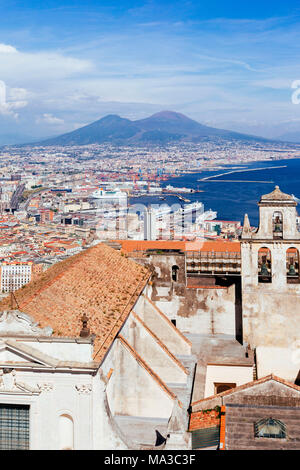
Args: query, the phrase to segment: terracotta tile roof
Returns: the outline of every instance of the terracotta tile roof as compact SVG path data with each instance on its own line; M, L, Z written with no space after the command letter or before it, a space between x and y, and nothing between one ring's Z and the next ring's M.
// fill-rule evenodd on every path
M63 336L78 337L82 327L81 316L86 313L91 334L96 334L94 346L94 359L101 361L115 338L150 276L150 272L144 267L127 258L120 253L104 244L100 243L95 246L52 266L27 285L14 293L20 310L33 316L41 327L52 326L55 336ZM0 311L10 308L10 298L5 298L0 303Z
M206 241L208 240L185 241L174 241L172 240L168 241L162 240L150 241L122 240L117 241L121 246L123 251L129 253L135 251L160 250L180 250L184 252L189 251L221 252L234 252L239 253L241 249L239 242L231 242L222 240Z
M226 241L216 240L214 241L203 241L187 242L186 244L185 251L194 251L215 252L234 252L239 253L241 250L239 242L232 242Z
M212 400L213 398L226 396L243 390L251 387L257 385L264 383L268 381L273 380L294 389L295 390L300 392L300 387L279 377L272 374L269 375L264 377L260 379L250 382L247 383L234 388L223 392L191 403L191 406L194 406L198 404L203 402Z
M155 250L185 250L185 242L181 241L166 241L162 240L152 241L124 240L117 241L121 244L123 250L126 252L138 251Z
M201 285L195 286L187 285L187 288L190 289L205 289L222 290L226 290L227 288L228 287L217 286Z

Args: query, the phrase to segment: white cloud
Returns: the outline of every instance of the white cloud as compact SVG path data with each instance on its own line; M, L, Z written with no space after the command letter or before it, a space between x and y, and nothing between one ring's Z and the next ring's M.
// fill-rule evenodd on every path
M64 120L56 117L49 113L44 113L44 114L36 119L36 122L39 123L46 123L52 125L60 125L64 124Z
M0 54L12 54L17 53L17 49L14 47L13 46L0 43Z
M10 99L6 99L8 94L6 85L4 81L0 80L0 114L5 115L11 116L17 119L19 115L15 111L15 110L23 108L27 106L28 102L24 100L18 100L18 92L14 97L14 93L10 94ZM23 93L23 98L24 96L24 91ZM20 98L20 94L19 92L19 96Z
M27 100L34 95L32 93L27 90L23 88L11 88L9 89L8 90L8 99L12 101Z
M68 79L78 74L88 73L93 67L92 62L88 60L75 58L61 53L49 51L29 52L23 52L19 51L12 46L4 45L0 45L0 54L3 52L1 56L1 74L0 79L8 83L12 83L16 85L15 89L30 89L34 92L44 88L47 82L54 80Z

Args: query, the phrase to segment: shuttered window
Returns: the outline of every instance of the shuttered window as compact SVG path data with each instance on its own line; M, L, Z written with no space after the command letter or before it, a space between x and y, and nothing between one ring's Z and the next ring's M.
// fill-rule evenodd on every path
M29 449L29 406L0 404L0 450L24 450Z
M218 427L212 427L210 428L201 429L193 431L192 432L192 449L197 449L213 447L218 446L220 441L220 428Z

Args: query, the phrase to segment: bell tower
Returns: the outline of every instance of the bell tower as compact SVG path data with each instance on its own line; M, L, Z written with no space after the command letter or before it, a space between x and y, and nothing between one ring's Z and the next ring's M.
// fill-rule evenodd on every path
M265 374L273 373L290 380L299 372L299 365L293 364L291 351L300 339L300 274L299 269L300 235L297 226L297 204L293 196L283 193L277 185L273 192L262 196L258 204L259 208L259 228L252 232L249 220L246 214L243 228L241 244L242 271L243 340L249 343L252 348L257 348L270 358L260 362ZM281 365L283 355L290 357L290 364ZM274 358L278 357L278 361Z

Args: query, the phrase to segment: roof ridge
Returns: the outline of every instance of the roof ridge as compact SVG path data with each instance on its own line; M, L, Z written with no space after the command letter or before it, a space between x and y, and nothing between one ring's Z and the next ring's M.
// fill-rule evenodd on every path
M132 309L132 314L143 326L155 340L160 346L170 357L184 372L186 375L190 375L188 371L184 366L171 352L167 347L155 334L146 324Z
M168 387L165 383L153 370L144 360L137 352L126 340L122 335L118 335L118 340L119 338L121 342L134 357L137 361L149 374L158 384L173 400L177 399L177 397ZM183 406L181 402L178 400L180 404L181 408Z
M221 397L232 394L250 387L254 385L259 385L268 381L269 380L274 380L282 384L290 387L300 392L300 387L279 377L278 377L273 374L270 374L266 376L256 380L246 383L234 388L202 399L191 403L191 407L192 406L199 404L199 403L207 401L217 397Z
M27 355L35 360L35 362L40 361L42 364L50 366L56 366L59 362L59 360L55 358L54 357L42 352L36 348L27 345L22 342L18 342L12 339L8 339L3 342L6 344L10 347Z
M121 326L122 326L129 315L131 310L126 314L126 311L129 304L131 304L131 300L141 292L150 276L146 276L145 274L145 276L140 282L132 295L128 300L127 303L119 317L116 320L112 327L109 331L105 338L102 342L100 347L97 352L93 355L93 359L95 359L100 352L104 346L107 340L113 332L113 331L117 325L122 319L122 323L119 328L118 326L118 330L119 332Z
M169 324L173 329L179 336L186 341L186 343L192 346L192 344L190 340L184 335L183 334L170 320L156 305L146 294L145 297L150 303L157 311Z
M27 300L27 301L20 304L20 309L23 308L29 303L37 296L46 289L55 283L56 281L64 276L74 264L74 261L77 262L79 257L80 259L82 255L86 254L87 251L83 251L62 261L62 263L66 262L64 263L68 266L67 267L64 271L56 275L51 281L47 282L28 299ZM39 282L40 279L36 279L32 282ZM53 266L57 267L59 263L58 264L52 265L49 269ZM42 275L47 272L46 270ZM93 248L95 247L91 247L91 249Z

